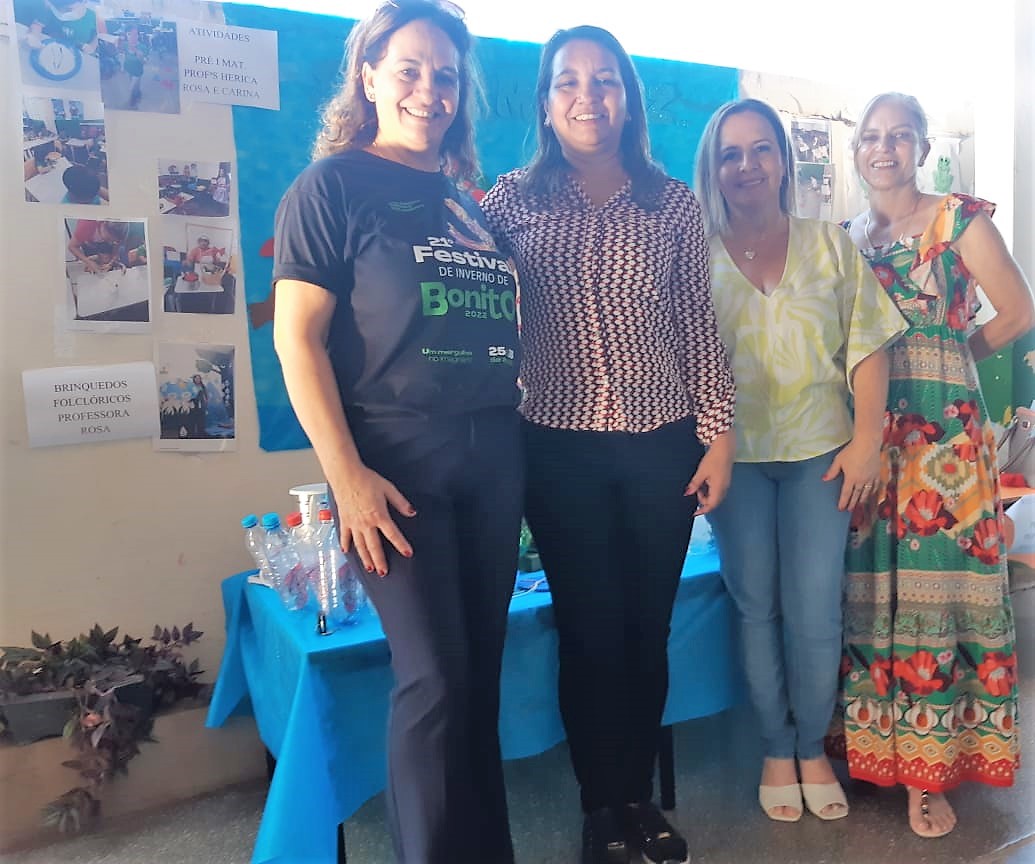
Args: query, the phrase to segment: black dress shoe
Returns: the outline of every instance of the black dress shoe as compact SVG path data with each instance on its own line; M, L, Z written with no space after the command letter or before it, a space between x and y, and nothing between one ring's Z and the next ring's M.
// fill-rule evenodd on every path
M621 809L621 819L626 836L634 849L640 852L646 864L689 864L690 857L686 840L680 834L667 820L656 805L651 802L643 802L636 805L627 805Z
M586 815L583 822L582 841L582 864L629 864L630 860L623 827L612 808L601 808Z

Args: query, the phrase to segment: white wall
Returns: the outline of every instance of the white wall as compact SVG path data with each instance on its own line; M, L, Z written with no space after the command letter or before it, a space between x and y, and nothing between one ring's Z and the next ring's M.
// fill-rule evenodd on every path
M153 625L193 622L207 633L198 651L212 679L223 643L219 580L248 566L236 521L243 512L287 509L289 486L319 479L312 452L269 454L259 451L242 292L235 316L182 316L174 322L158 319L152 336L68 335L55 329L55 303L64 287L60 258L54 252L61 208L23 202L20 181L20 102L10 73L12 46L0 39L0 313L0 380L3 400L0 473L0 644L26 644L31 628L68 638L98 622L147 636ZM668 2L641 0L633 17L627 5L568 1L561 16L553 0L524 0L519 17L498 0L467 0L469 18L476 32L542 41L557 27L589 22L610 26L632 51L821 80L860 78L872 89L909 89L934 108L970 100L977 106L976 193L1000 202L999 226L1010 219L1014 195L1013 104L1019 113L1018 223L1031 235L1032 167L1031 94L1032 12L1028 2L1014 3L942 3L935 14L920 4L898 4L894 17L835 2L805 15L776 3L694 4L686 12L693 24L673 26ZM147 440L42 450L27 447L20 372L28 368L152 359L153 340L172 337L237 344L237 451L229 454L156 454ZM178 117L109 112L107 134L114 216L158 218L152 181L156 157L183 152L200 161L223 159L234 141L229 109L199 103ZM365 14L371 3L336 3L339 15ZM511 11L505 26L486 24L492 8ZM888 39L916 33L913 45ZM1026 67L1014 67L1015 41ZM1015 19L1027 35L1011 36Z
M1015 189L1014 254L1031 284L1035 287L1035 126L1032 109L1035 104L1035 2L1017 2L1016 7L1016 41L1015 144L1016 159L1014 163Z

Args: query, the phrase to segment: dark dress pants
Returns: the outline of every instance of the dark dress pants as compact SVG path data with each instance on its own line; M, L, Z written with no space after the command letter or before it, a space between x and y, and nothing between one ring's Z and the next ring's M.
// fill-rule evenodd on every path
M523 463L517 413L499 408L456 418L436 418L422 423L349 419L365 464L391 480L417 509L413 518L392 514L415 551L411 560L400 555L387 543L389 575L364 574L363 583L379 615L391 649L395 686L392 692L388 734L388 812L396 858L406 864L506 864L513 860L498 736L500 670L509 603L514 585L523 491Z
M672 609L689 541L696 499L682 494L704 452L690 419L641 434L558 430L523 422L527 462L526 514L549 580L559 637L559 700L584 811L650 800L660 725L668 688L667 644Z

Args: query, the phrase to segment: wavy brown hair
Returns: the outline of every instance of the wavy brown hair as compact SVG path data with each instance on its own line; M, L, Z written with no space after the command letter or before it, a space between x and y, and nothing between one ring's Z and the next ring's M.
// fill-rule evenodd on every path
M350 150L362 149L374 141L378 128L375 108L365 97L362 78L363 63L368 63L374 68L384 58L389 40L396 31L416 20L426 20L444 32L456 48L458 56L460 93L455 117L443 139L440 154L443 170L457 179L475 179L479 172L474 140L474 112L482 92L481 81L473 53L473 39L465 23L462 10L447 0L387 0L368 18L356 23L346 40L343 80L338 91L324 107L322 113L323 126L316 139L312 153L314 159Z

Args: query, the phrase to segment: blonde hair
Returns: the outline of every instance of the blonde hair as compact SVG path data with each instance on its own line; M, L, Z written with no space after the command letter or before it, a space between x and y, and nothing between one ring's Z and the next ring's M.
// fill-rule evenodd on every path
M695 170L695 190L702 207L706 235L710 237L726 233L729 229L728 207L720 189L718 176L721 159L720 148L720 136L723 123L731 115L747 112L757 113L772 127L784 167L779 193L779 207L784 214L792 214L794 210L795 182L795 167L793 151L785 128L776 110L766 103L756 99L747 98L728 102L718 108L709 120L699 142Z
M853 133L851 144L853 153L857 151L860 144L860 138L863 129L871 114L878 106L887 102L897 103L904 109L910 117L912 126L922 144L928 137L928 123L926 115L919 102L914 96L894 91L890 91L876 95L870 99L864 108Z

